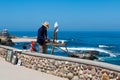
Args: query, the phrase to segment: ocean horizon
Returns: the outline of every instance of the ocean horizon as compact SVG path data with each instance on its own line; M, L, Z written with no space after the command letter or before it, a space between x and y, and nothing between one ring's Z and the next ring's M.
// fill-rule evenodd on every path
M57 35L57 39L60 40L64 41L68 44L67 45L68 50L72 52L73 51L88 50L92 50L99 51L101 55L97 56L98 57L98 61L104 62L112 64L119 65L120 67L120 45L119 47L120 43L120 32L118 31L58 31ZM36 38L37 36L37 31L10 31L10 34L15 36L22 37L29 37ZM55 49L55 51L54 55L63 56L67 56L67 54L65 52L58 49ZM26 42L22 42L24 43L16 43L16 45L14 47L21 49L22 49L22 45L26 44L30 44ZM48 31L48 38L51 39L53 38L53 33L52 31ZM48 52L50 52L51 48L50 46L48 49ZM38 50L37 44L36 47Z

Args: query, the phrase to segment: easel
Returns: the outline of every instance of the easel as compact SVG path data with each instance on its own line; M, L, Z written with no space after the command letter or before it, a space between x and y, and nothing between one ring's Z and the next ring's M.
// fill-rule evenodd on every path
M66 50L63 50L64 52L68 53L68 49L67 49L67 46L66 43L59 43L55 41L57 40L57 32L56 32L56 29L54 30L54 32L53 32L53 41L51 42L52 49L50 54L53 54L54 52L55 47L58 47L60 49L60 47L65 47ZM61 50L62 50L62 49Z

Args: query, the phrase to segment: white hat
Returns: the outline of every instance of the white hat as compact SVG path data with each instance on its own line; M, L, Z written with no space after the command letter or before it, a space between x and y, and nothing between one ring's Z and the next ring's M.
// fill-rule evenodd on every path
M43 25L44 26L47 28L49 28L49 23L48 22L44 22Z

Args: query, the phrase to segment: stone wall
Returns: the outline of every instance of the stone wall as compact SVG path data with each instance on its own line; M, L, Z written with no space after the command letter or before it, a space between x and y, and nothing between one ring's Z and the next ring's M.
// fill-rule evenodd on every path
M56 59L48 58L40 56L29 55L21 53L17 53L16 55L19 61L20 59L21 61L21 66L25 66L27 68L33 69L39 71L44 72L48 74L51 74L56 76L68 78L70 80L120 80L120 73L116 71L111 71L113 70L106 69L99 67L94 66L86 64L77 63L77 62L66 61L61 59L62 60ZM1 57L5 58L7 50L5 49L1 49L0 47L0 57Z
M0 57L5 58L6 57L7 49L0 48Z
M22 66L24 66L28 68L36 70L50 74L54 74L53 75L67 78L71 80L71 79L74 80L107 80L111 79L118 80L116 79L120 80L117 78L120 77L120 74L116 72L101 68L92 66L90 65L80 64L66 61L62 61L53 59L49 59L42 57L38 57L30 56L22 54L18 57L22 62Z

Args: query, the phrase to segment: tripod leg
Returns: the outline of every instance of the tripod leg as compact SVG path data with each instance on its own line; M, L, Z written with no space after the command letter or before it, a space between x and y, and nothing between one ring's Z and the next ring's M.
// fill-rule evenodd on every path
M55 46L52 46L52 49L51 54L55 53L54 52Z

